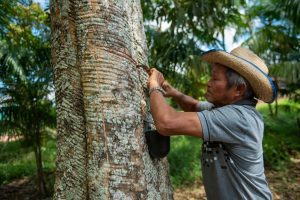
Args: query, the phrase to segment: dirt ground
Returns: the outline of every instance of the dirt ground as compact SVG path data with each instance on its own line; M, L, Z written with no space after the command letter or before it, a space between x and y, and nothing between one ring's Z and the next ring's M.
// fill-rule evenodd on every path
M274 200L300 200L300 159L292 159L292 162L288 168L284 171L279 172L272 170L267 170L266 174L273 196ZM31 180L24 178L25 179L16 180L6 185L0 186L0 200L37 200L42 198L38 198L37 192L33 182ZM202 200L206 199L203 184L199 181L193 185L189 186L185 186L184 188L179 188L174 191L174 200ZM52 198L48 198L49 200Z

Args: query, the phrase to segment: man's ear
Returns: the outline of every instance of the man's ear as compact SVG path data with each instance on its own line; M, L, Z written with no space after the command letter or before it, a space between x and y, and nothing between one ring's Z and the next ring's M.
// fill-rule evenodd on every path
M244 85L240 85L236 87L235 90L235 96L238 97L243 97L245 92L246 92L246 86Z

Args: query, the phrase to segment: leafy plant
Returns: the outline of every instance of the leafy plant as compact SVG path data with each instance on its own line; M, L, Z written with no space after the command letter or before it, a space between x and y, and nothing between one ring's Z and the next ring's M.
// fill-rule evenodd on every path
M171 150L168 156L170 167L170 171L172 183L176 186L192 183L199 178L201 173L200 160L200 153L201 149L200 148L202 143L200 139L193 137L181 136L171 137Z
M208 79L209 70L208 65L202 62L200 56L208 48L221 48L225 49L225 36L224 29L227 27L234 27L239 33L246 25L243 20L244 16L239 12L246 4L245 0L233 1L229 1L223 0L219 1L199 0L195 1L191 0L183 0L179 1L169 0L143 0L142 5L148 45L150 50L149 65L157 68L164 73L167 79L176 87L185 93L197 98L203 95L203 90L206 88L205 84Z
M0 152L1 150L0 159L0 185L8 183L15 179L19 179L24 177L28 177L30 179L36 179L36 171L35 156L33 151L31 147L27 147L23 145L19 139L15 141L5 142L0 142ZM43 157L44 171L46 175L45 180L48 191L49 192L53 191L54 177L55 166L56 148L56 140L53 136L53 130L47 129L47 134L45 134L45 139L42 145Z
M300 34L300 28L299 24L300 14L299 15L300 2L295 0L286 1L274 0L257 0L252 3L253 5L247 9L247 14L249 17L249 28L246 32L250 35L247 40L242 44L253 50L264 59L270 68L270 74L275 80L282 79L286 82L286 88L278 88L280 93L288 94L295 99L300 99L299 95L300 79L299 63L300 61L300 42L299 38Z
M25 0L21 2L16 1L6 2L8 1L0 2L0 7L4 6L6 8L10 7L13 12L6 13L5 24L0 24L2 31L6 34L0 34L0 134L10 135L11 136L22 135L23 139L23 144L33 148L36 160L36 165L38 185L42 196L46 195L43 173L41 144L42 142L42 136L45 131L45 126L55 126L55 111L53 107L53 102L47 97L53 89L52 84L52 69L50 65L50 38L49 17L37 4Z
M268 110L267 105L259 107L260 112L262 112L265 124L265 133L263 146L264 148L264 157L266 166L270 168L279 170L283 169L288 165L290 161L290 157L294 155L294 151L300 151L300 137L299 133L300 131L300 127L297 122L300 118L300 107L299 103L286 100L282 100L284 101L279 101L279 109L278 116L270 116L267 110Z

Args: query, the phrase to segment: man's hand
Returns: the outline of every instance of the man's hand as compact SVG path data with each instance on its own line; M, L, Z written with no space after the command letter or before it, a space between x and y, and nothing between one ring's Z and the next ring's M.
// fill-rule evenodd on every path
M161 95L164 92L154 92L150 97L150 105L151 113L153 117L156 128L159 133L163 135L176 135L184 133L185 135L189 135L198 137L202 137L202 127L200 121L196 112L177 112L176 110L166 103L165 98ZM184 95L168 84L165 80L163 76L159 71L154 68L152 68L149 72L148 86L150 90L155 91L155 90L162 91L155 87L162 87L168 92L167 95L172 96L176 100L177 98L180 104L182 100L184 104L190 104L189 100L187 103L185 99L190 99L188 98L179 98ZM197 104L198 101L195 100ZM187 106L191 107L190 105Z
M164 88L165 94L164 96L167 97L175 97L179 95L182 95L178 90L173 87L166 81L164 81L162 85L163 90Z
M165 80L163 74L156 69L155 68L151 68L153 69L150 69L149 73L148 84L149 89L156 87L161 87L163 83Z

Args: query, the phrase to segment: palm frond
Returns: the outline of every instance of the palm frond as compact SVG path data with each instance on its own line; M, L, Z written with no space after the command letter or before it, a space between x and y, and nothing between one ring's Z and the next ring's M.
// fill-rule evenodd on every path
M27 79L24 70L23 66L20 64L18 59L17 58L18 56L14 53L8 50L8 48L5 48L5 47L2 42L2 48L0 48L0 72L3 74L13 74L19 78L24 84L27 84Z
M274 76L280 77L285 79L287 83L295 83L300 82L300 62L287 61L279 64L272 65L270 68L270 74Z

